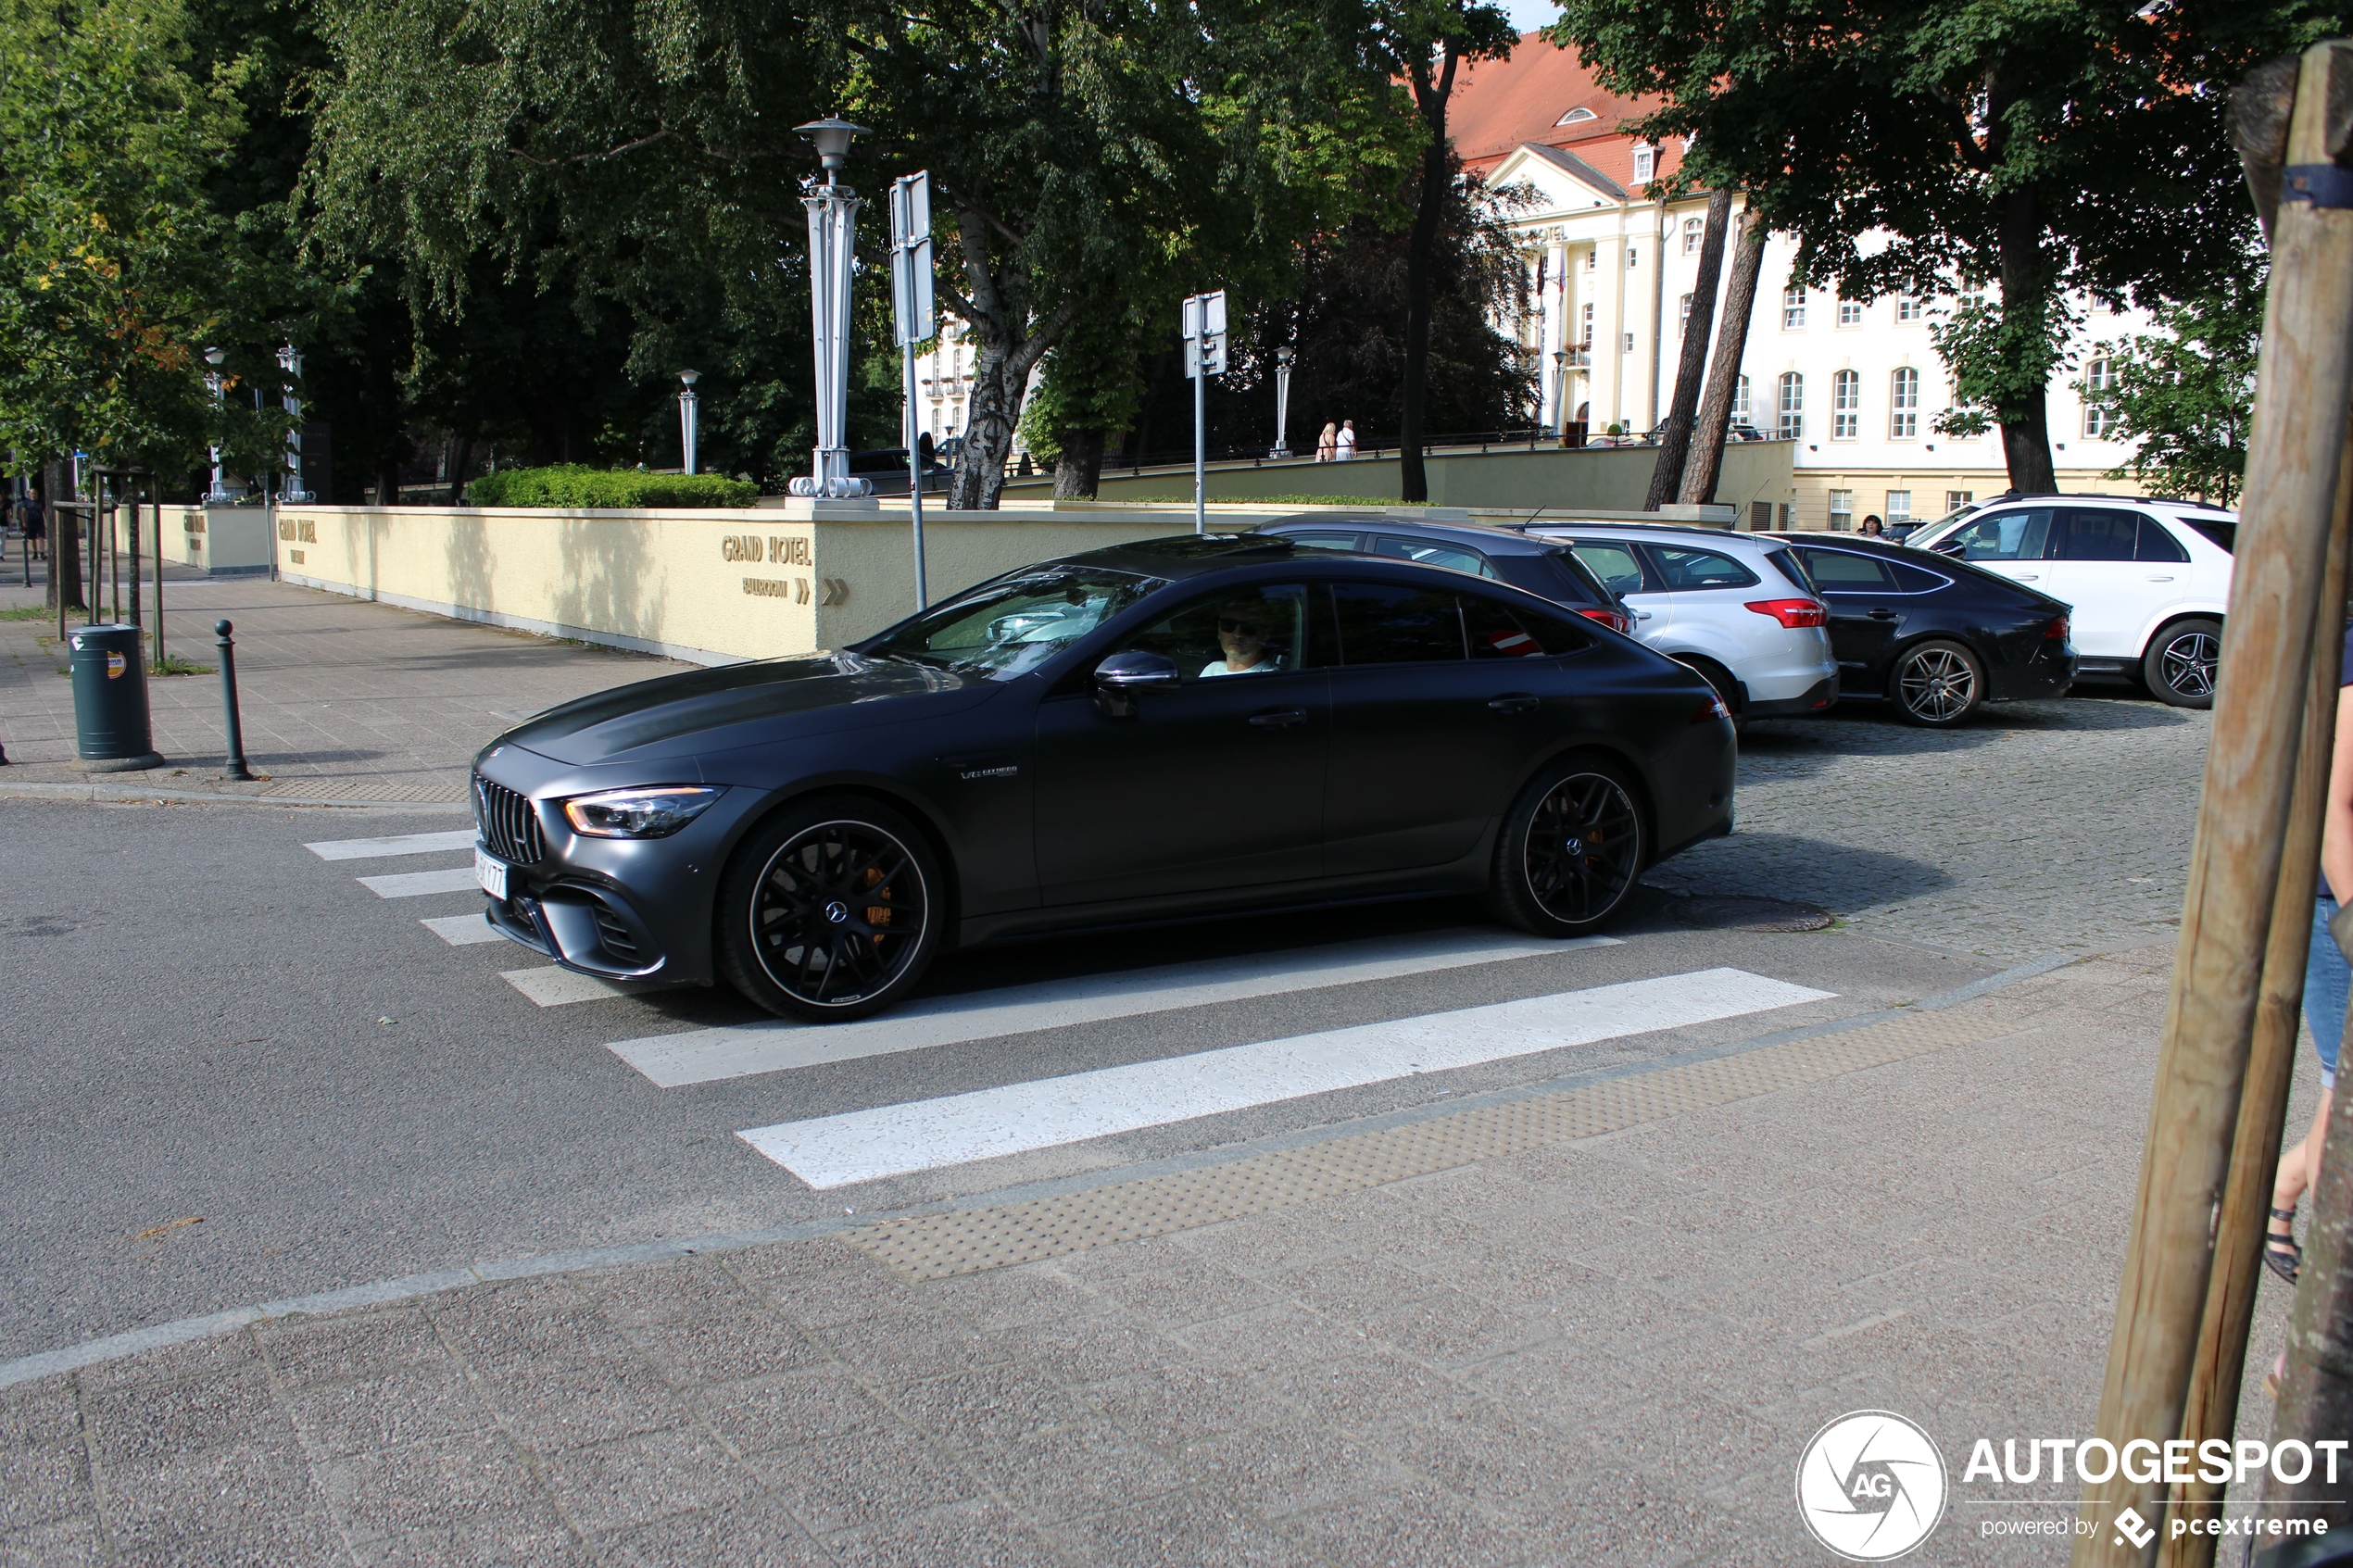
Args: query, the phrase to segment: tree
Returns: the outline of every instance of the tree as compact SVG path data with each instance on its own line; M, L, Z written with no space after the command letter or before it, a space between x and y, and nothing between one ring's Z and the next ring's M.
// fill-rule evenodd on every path
M1447 106L1458 69L1465 61L1507 57L1518 33L1502 7L1470 0L1374 0L1368 51L1392 75L1408 82L1423 141L1406 256L1404 336L1399 429L1402 500L1427 501L1428 484L1423 456L1437 239L1451 184L1461 177L1447 130Z
M1683 316L1683 338L1673 395L1643 509L1656 512L1678 494L1682 480L1707 362L1707 351L1730 212L1731 193L1720 189L1712 193L1707 206L1694 289Z
M1733 257L1712 361L1677 500L1685 504L1712 502L1720 475L1723 452L1741 372L1768 232L1759 219L1745 209L1737 220L1730 245Z
M2076 384L2089 407L2105 407L2115 418L2111 438L2135 445L2134 458L2108 477L2132 476L2173 495L2193 495L2229 507L2242 486L2260 344L2268 262L2261 255L2250 255L2246 271L2208 295L2153 312L2158 332L2095 345L2111 379L2102 386L2086 378Z
M1854 299L1999 283L1999 297L1963 310L1938 335L1960 397L1943 428L1963 433L1981 421L2000 426L2011 483L2022 491L2054 488L2045 394L2065 349L2070 294L2148 307L2208 292L2231 270L2253 232L2252 213L2223 124L2225 89L2257 62L2328 31L2334 19L2300 0L2251 6L2239 0L2079 0L2061 6L2013 6L2006 0L1831 0L1801 7L1764 0L1567 0L1554 41L1579 49L1615 92L1665 95L1668 106L1642 123L1647 137L1692 136L1682 177L1752 190L1765 222L1799 239L1793 282L1834 285Z

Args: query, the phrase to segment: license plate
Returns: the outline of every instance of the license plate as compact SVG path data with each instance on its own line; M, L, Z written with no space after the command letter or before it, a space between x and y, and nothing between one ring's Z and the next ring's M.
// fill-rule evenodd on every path
M508 898L508 864L493 858L478 847L473 858L477 880L483 890L492 897L502 901Z

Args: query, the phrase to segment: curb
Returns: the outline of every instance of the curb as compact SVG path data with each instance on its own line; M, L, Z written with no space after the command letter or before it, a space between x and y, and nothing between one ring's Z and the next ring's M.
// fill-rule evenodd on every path
M386 801L322 797L253 795L78 784L0 783L0 798L55 799L113 804L226 804L246 806L319 808L384 811L465 812L471 808L462 798L443 802Z

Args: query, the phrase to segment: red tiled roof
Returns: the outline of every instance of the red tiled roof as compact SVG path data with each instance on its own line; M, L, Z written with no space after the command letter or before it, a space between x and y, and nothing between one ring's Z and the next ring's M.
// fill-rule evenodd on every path
M1485 173L1525 142L1567 149L1610 179L1631 187L1634 138L1622 128L1665 106L1661 98L1623 98L1603 90L1574 53L1559 48L1535 31L1523 35L1508 59L1479 61L1462 69L1447 107L1451 140L1469 172ZM1672 143L1659 152L1657 176L1666 177L1680 160L1680 146ZM1562 124L1564 117L1580 108L1593 117Z

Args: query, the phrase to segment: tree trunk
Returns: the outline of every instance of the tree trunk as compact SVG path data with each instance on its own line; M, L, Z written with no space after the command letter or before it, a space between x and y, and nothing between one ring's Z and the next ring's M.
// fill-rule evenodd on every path
M459 434L454 439L448 462L447 474L450 483L449 506L462 505L473 456L475 437L472 431Z
M1447 105L1458 58L1451 44L1442 43L1443 63L1433 83L1425 69L1417 67L1413 73L1414 89L1428 139L1424 150L1419 194L1407 252L1407 314L1399 430L1401 501L1421 502L1429 498L1423 450L1433 302L1433 277L1439 225L1445 207L1453 161L1446 132Z
M56 611L61 600L66 609L78 611L86 608L82 585L82 557L79 511L60 510L54 503L60 499L72 499L70 463L51 461L43 464L37 480L49 542L49 584L45 598L47 608Z
M399 455L388 452L379 458L375 483L377 507L398 506L400 497L400 470L403 459Z
M1754 209L1753 199L1741 217L1707 387L1696 419L1693 443L1677 499L1685 504L1711 502L1719 478L1724 446L1748 334L1768 233Z
M2053 306L2053 282L2043 242L2045 221L2037 186L2030 182L2004 197L1999 231L2003 324L2032 322L2038 328L2032 334L2014 334L2007 353L2035 355L2034 365L2012 368L2022 372L2007 378L2021 389L1997 408L2010 487L2025 494L2049 494L2057 490L2046 418L2048 367L2041 362L2044 335L2039 327Z
M1058 433L1063 445L1056 465L1053 495L1056 499L1097 499L1106 443L1104 432L1067 430Z
M1701 394L1730 208L1730 191L1718 189L1710 194L1691 308L1683 323L1682 341L1671 406L1661 436L1661 445L1643 509L1655 512L1678 495L1689 450L1692 429Z
M1005 478L1005 467L1018 419L1023 390L1021 380L1008 376L1009 364L1002 343L983 343L976 351L965 428L950 499L950 509L987 510L998 508Z

